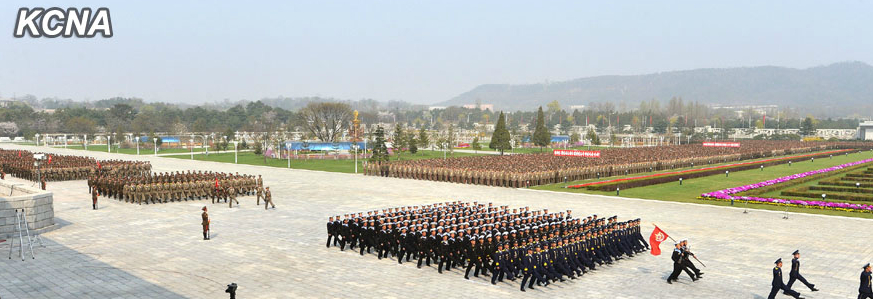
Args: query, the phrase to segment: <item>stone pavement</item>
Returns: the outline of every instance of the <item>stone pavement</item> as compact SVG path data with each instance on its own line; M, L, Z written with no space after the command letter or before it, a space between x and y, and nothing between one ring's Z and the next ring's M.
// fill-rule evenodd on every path
M873 260L873 247L869 243L870 220L789 213L789 219L782 219L783 213L756 210L744 215L742 209L567 193L462 185L445 183L153 157L133 156L71 150L38 148L45 151L102 158L150 160L157 172L193 169L260 174L273 191L277 209L266 210L251 204L255 197L241 197L241 206L228 209L226 205L197 201L141 206L100 198L100 210L92 211L85 181L49 182L48 189L54 192L56 221L62 227L42 235L47 248L35 248L36 260L0 259L0 298L225 298L224 285L237 282L239 298L333 298L337 297L388 298L526 297L531 296L598 298L765 298L770 288L772 262L780 257L788 261L793 250L800 249L803 254L803 274L823 291L811 293L800 284L794 287L808 298L855 298L862 264ZM664 280L672 269L669 244L662 244L662 256L639 255L575 280L521 293L516 283L503 283L493 286L483 278L465 280L459 270L440 275L434 268L418 269L412 264L399 265L394 261L326 247L325 224L328 216L387 207L433 203L458 199L555 210L573 209L575 215L618 215L620 219L642 217L647 238L654 222L675 238L689 238L693 250L707 266L703 280L693 283L683 273L678 284L668 285ZM204 205L209 205L214 240L202 241L199 209ZM0 254L8 254L8 242L0 244ZM3 144L2 148L38 149Z

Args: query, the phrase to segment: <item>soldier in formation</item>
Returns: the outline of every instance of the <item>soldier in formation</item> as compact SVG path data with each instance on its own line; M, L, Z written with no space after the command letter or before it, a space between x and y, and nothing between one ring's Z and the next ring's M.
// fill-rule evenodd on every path
M34 152L19 150L0 150L0 170L22 179L34 181L43 178L47 181L61 181L85 179L98 173L129 176L146 174L150 172L152 166L147 162L135 161L107 160L99 161L90 157L50 154L46 154L46 158L39 163L39 167L35 166Z
M214 172L192 171L182 172L153 173L149 175L127 176L107 174L97 174L88 179L89 186L93 186L101 195L129 203L164 203L178 201L197 200L211 198L214 203L221 200L240 203L236 200L237 196L251 195L258 186L255 176Z
M508 206L495 207L490 203L469 203L457 201L420 206L406 206L332 217L328 222L328 248L332 241L340 250L351 249L362 255L366 252L376 254L378 258L395 258L399 264L417 260L417 267L436 265L438 273L455 268L464 271L467 280L472 269L474 277L490 274L490 282L495 283L522 278L521 290L568 279L575 279L605 264L611 264L644 251L647 246L639 229L639 219L618 223L617 217L599 218L595 215L584 218L574 218L571 211L551 213L546 209L531 211L528 207L510 210Z
M584 158L555 156L550 153L500 156L496 155L439 159L406 160L386 164L370 163L365 167L365 174L391 177L504 187L519 188L532 186L639 173L758 158L793 153L802 153L830 149L837 149L871 147L862 143L842 142L818 143L814 145L797 141L760 141L751 140L743 142L740 148L704 147L700 144L676 145L653 147L617 148L602 150L600 158Z

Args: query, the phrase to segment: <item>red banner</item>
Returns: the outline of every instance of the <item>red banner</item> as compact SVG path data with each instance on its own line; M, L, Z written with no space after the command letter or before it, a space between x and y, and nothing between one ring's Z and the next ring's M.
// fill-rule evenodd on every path
M563 156L580 157L597 158L601 157L600 151L593 151L571 150L554 150L553 153L554 156Z
M736 142L703 142L703 146L706 147L731 147L738 148L740 147L740 143Z
M656 226L651 235L649 241L651 249L651 254L656 256L661 254L661 251L659 247L660 243L666 240L669 236L662 230Z

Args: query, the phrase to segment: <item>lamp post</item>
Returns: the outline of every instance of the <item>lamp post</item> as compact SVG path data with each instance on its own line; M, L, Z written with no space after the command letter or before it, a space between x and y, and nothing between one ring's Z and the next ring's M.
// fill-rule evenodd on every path
M679 185L682 185L683 183L683 178L679 178Z
M136 138L136 141L137 155L140 155L140 151L139 144L138 145L140 138L138 135Z
M234 163L237 164L238 164L238 153L237 146L238 142L236 141L234 141Z
M158 150L157 149L157 138L160 138L156 136L157 137L153 137L152 139L154 147L153 156L155 156L156 158Z
M358 163L357 161L358 157L357 156L358 152L357 151L358 147L357 143L354 143L353 141L352 145L354 148L355 153L354 154L355 171L356 175L358 172Z
M87 150L87 144L88 146L87 139L87 134L84 134L84 141L83 146L84 144L84 149Z
M726 170L725 173L726 177L730 176L729 175L729 170Z
M285 150L287 158L288 168L290 169L291 152L290 151L288 148L288 142L286 139L285 144Z
M107 134L107 152L110 153L111 153L111 135L109 134Z
M195 159L194 158L194 154L193 150L194 146L194 134L191 135L191 140L189 146L190 144L190 150L191 160Z

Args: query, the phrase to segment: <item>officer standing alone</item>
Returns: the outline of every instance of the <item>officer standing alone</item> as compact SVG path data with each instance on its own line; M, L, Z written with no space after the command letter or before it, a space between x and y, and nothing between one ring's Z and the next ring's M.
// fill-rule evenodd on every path
M203 211L201 215L202 219L202 223L201 224L203 228L203 234L204 240L209 240L209 226L210 222L209 217L207 212L207 208L205 205L202 209L202 211Z

